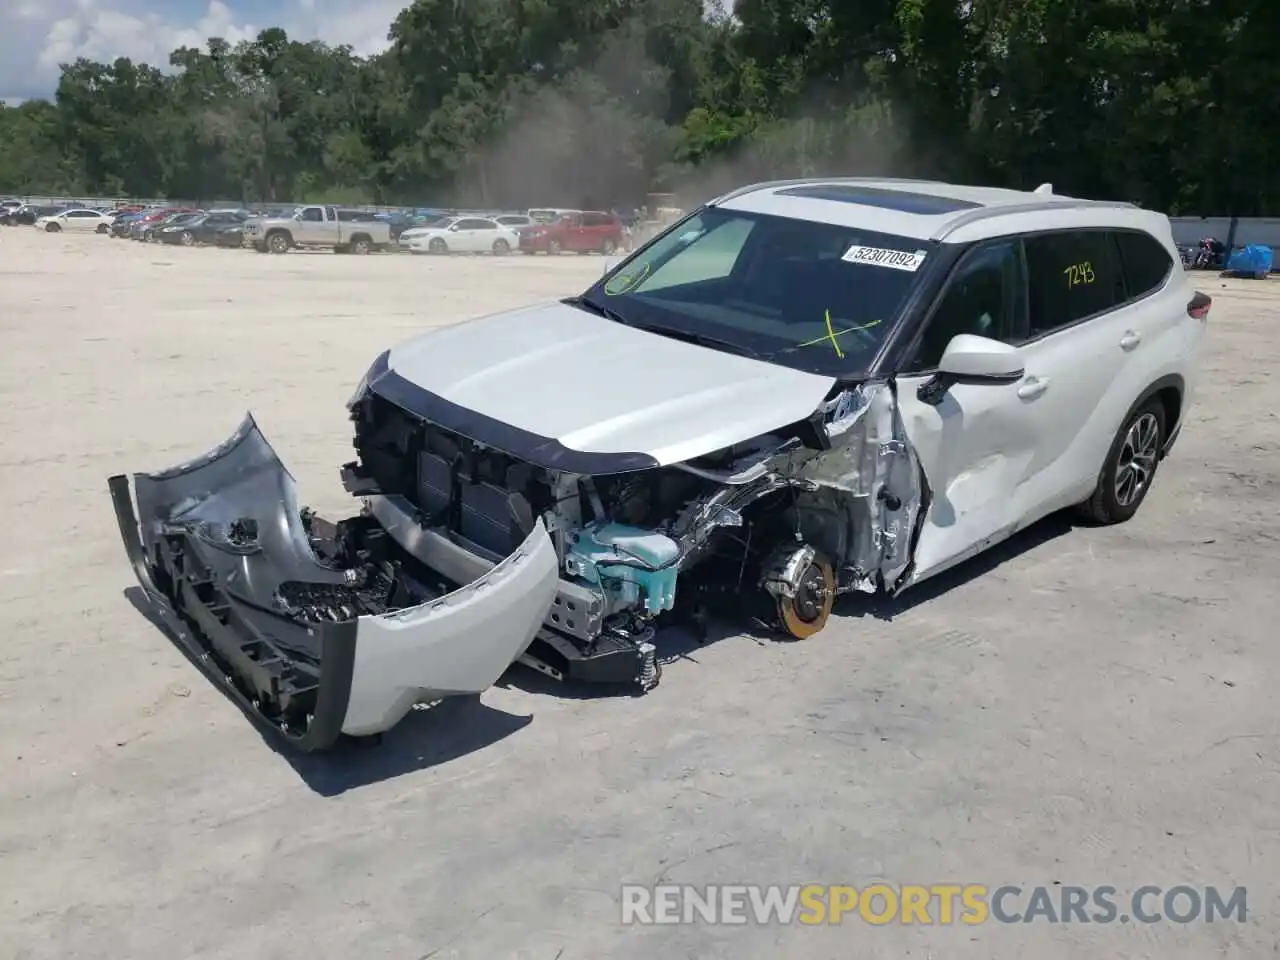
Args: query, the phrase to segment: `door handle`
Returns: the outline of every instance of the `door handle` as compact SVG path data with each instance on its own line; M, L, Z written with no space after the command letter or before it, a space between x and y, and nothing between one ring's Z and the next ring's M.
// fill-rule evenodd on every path
M1028 377L1018 389L1017 392L1018 397L1022 399L1033 399L1043 394L1048 388L1050 382L1048 378L1044 378Z
M1140 344L1141 340L1141 335L1132 330L1127 330L1120 340L1119 343L1123 350L1131 350Z

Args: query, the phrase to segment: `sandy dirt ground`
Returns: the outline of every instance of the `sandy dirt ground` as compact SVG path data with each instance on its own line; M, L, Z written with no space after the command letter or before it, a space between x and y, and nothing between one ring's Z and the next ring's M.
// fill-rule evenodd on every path
M431 259L191 250L0 229L0 497L5 545L0 574L0 956L19 958L282 957L525 960L709 958L1257 958L1280 950L1280 739L1276 586L1280 568L1280 317L1276 283L1202 281L1216 300L1199 400L1143 511L1127 526L1081 530L1054 519L897 605L845 606L822 635L794 645L736 635L686 653L647 698L607 698L558 689L521 670L482 697L411 715L379 748L305 760L277 753L139 611L104 483L109 473L167 467L221 442L251 408L315 507L345 509L336 467L352 455L343 401L378 351L426 327L578 291L602 269L600 257ZM621 926L619 885L621 882L752 883L1066 885L1248 887L1247 922L979 925Z

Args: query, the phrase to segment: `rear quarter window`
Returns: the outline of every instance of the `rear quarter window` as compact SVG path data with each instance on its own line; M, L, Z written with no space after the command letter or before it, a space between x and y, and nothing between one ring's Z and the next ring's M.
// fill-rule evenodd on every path
M1148 234L1136 231L1119 231L1114 234L1119 249L1129 297L1136 298L1147 296L1163 286L1174 266L1172 257L1160 242Z
M1077 230L1031 236L1024 241L1028 274L1030 337L1040 336L1106 311L1124 302L1128 297L1116 242L1110 232L1099 230Z

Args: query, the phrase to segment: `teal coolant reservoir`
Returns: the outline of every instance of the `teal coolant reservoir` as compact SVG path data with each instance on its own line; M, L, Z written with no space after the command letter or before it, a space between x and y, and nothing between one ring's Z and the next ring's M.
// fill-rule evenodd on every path
M673 609L678 571L679 547L673 539L656 532L618 523L603 523L588 526L573 536L565 560L566 572L598 587L605 595L608 613L638 608L652 616Z

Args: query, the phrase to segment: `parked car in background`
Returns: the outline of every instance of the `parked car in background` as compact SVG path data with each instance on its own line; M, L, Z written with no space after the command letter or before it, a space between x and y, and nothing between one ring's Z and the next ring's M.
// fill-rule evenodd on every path
M157 221L142 228L139 239L148 242L157 242L159 238L159 231L175 227L182 228L203 216L203 212L184 212L173 214L166 218Z
M60 211L37 218L33 225L50 233L65 232L87 232L106 233L110 230L111 217L95 210L79 208Z
M244 246L244 230L249 218L247 216L245 220L231 225L226 225L214 230L208 242L214 246L226 248L240 248Z
M66 208L55 205L36 205L25 204L5 216L5 225L34 225L38 219L55 215Z
M532 208L527 211L527 215L533 223L540 224L551 223L565 216L581 213L582 211L575 209L547 208Z
M380 214L375 217L387 223L390 231L390 237L393 242L398 241L402 234L416 225L416 219L414 215L402 212L393 212L388 214Z
M624 232L621 222L612 214L595 211L586 211L581 213L569 214L549 223L540 224L520 231L519 249L529 253L542 252L550 254L558 254L565 251L580 253L595 252L610 255L624 245Z
M408 249L415 238L425 235L434 229L452 222L459 218L449 215L430 215L426 216L415 216L413 225L401 233L397 239L398 245L404 249Z
M215 235L225 228L242 225L249 215L243 211L213 211L205 214L197 214L186 220L182 214L167 222L156 230L154 236L160 242L178 245L190 246L200 243L205 244L214 242Z
M386 249L391 241L389 224L357 211L339 211L337 207L316 205L299 207L288 218L274 217L247 220L244 226L244 242L261 252L283 254L294 248L307 247L328 248L338 253L366 254L374 250ZM350 214L361 214L358 219Z
M416 231L408 246L409 251L414 254L491 253L495 255L504 255L519 247L520 237L514 228L501 225L493 219L477 217L458 217L448 219L435 226L423 229L421 233Z
M128 238L133 223L141 219L145 214L141 211L136 211L117 215L113 220L109 232L111 237L116 238Z
M148 239L148 229L161 223L178 214L192 214L199 212L191 208L163 207L144 212L140 218L132 222L129 229L129 239L139 240Z

